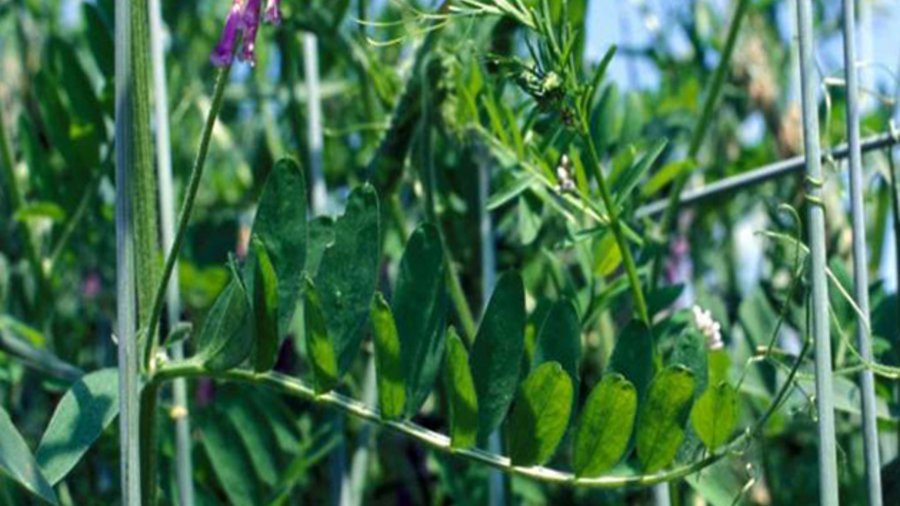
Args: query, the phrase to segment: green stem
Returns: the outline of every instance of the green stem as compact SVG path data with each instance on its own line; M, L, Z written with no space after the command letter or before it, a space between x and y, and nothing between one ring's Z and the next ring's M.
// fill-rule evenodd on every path
M156 463L157 410L159 383L147 383L141 393L140 406L140 431L141 437L140 442L141 478L141 490L142 504L146 506L152 506L156 504L157 492L157 467Z
M599 191L608 216L610 229L615 238L623 260L630 286L636 310L641 321L649 328L651 324L650 317L637 269L614 201L607 185L598 154L586 120L582 119L580 126L580 134L588 149L589 161L595 173Z
M742 22L750 5L750 0L740 0L737 6L732 19L720 60L716 68L691 140L687 156L689 160L695 160L698 155L707 131L712 121L712 116L718 103L728 71ZM669 195L668 203L662 219L659 223L660 229L665 235L671 233L677 213L680 196L690 176L690 172L686 172L677 178ZM661 250L654 258L650 282L652 289L656 287L662 268L664 255Z
M574 474L540 466L526 467L512 465L509 458L477 448L461 449L451 448L449 437L409 421L383 420L378 410L371 408L360 402L335 392L317 395L314 389L301 380L277 372L257 373L247 370L211 371L195 360L164 365L154 375L150 383L159 384L179 378L193 378L206 377L220 380L233 381L268 387L285 394L300 398L317 405L334 408L407 436L435 450L487 465L510 474L522 476L545 482L577 487L610 489L632 486L647 486L682 478L700 471L736 451L740 451L762 431L770 417L775 413L792 387L794 378L804 359L808 346L805 346L795 362L784 383L763 415L748 429L729 443L699 460L651 474L622 476L611 475L589 478L577 478Z
M149 370L156 346L156 340L150 337L155 335L163 307L168 284L184 239L203 172L211 138L218 114L222 106L225 87L228 81L228 77L231 66L229 65L219 70L214 88L212 102L201 136L201 140L189 180L184 202L178 217L178 225L172 246L168 254L161 278L157 284L153 307L148 320L143 323L148 330L143 356L145 367Z

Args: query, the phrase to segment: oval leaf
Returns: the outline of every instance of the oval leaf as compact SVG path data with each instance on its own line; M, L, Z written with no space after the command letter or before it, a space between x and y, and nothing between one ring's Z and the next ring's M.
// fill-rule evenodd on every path
M737 405L737 395L734 388L729 383L721 382L716 386L712 386L703 393L694 405L690 416L692 424L699 437L710 451L714 451L728 440L736 426L738 410Z
M74 383L58 403L36 451L35 457L49 483L54 485L63 479L75 466L100 435L118 414L118 373L116 368L107 368L87 374Z
M608 365L606 369L607 373L613 372L621 374L635 386L639 399L643 399L653 374L653 344L652 337L644 324L636 320L632 320L621 333L618 338Z
M377 293L372 303L370 318L373 330L375 366L377 382L379 405L382 418L387 419L395 419L402 416L406 398L406 392L404 382L404 367L401 362L401 346L395 321L390 308L380 293Z
M379 208L376 192L371 186L366 185L353 191L349 197L344 215L337 219L334 226L334 242L325 249L315 279L328 336L336 353L338 379L349 369L360 348L373 294L376 287L380 257Z
M308 229L306 187L304 175L296 162L285 157L277 162L268 176L260 198L253 226L252 237L258 238L265 246L278 281L277 291L278 295L278 336L286 336L300 295L301 276L305 263ZM245 275L248 286L254 286L255 253L252 249L247 259Z
M615 466L621 459L626 450L632 433L637 407L637 394L634 385L619 374L607 374L592 391L585 402L579 422L575 430L573 464L575 474L579 477L596 477Z
M451 448L458 449L470 447L476 443L478 428L478 403L472 376L469 367L467 349L453 327L448 332L445 360L445 384L448 394L451 443Z
M500 425L515 395L524 346L524 328L525 324L524 291L521 277L516 273L506 273L500 277L482 318L470 356L470 367L479 404L479 437L486 437Z
M522 383L509 422L509 450L512 464L520 466L540 465L548 461L555 451L567 428L571 411L573 396L572 380L558 362L547 362L536 368Z
M307 350L314 374L315 389L318 394L332 390L338 382L338 372L337 359L334 347L329 337L317 289L309 277L304 277L304 313L306 329Z
M638 456L646 472L654 472L668 466L674 458L685 436L684 427L690 408L694 390L694 378L689 370L681 366L670 366L659 372L649 387L647 398L641 409L636 439Z
M434 225L426 224L418 228L411 236L401 259L392 307L396 320L405 379L407 405L405 411L407 416L412 416L422 405L433 388L443 355L447 300L444 284L444 256L438 232Z
M19 484L31 493L52 504L58 504L54 491L42 473L29 448L4 409L0 408L0 471Z
M533 366L552 361L558 362L569 375L573 382L573 398L577 397L580 374L579 373L579 366L581 358L581 329L579 317L573 304L567 300L561 300L554 303L549 310L540 329L536 342L533 362Z
M279 343L278 322L278 282L274 268L266 248L261 240L254 238L252 243L255 254L255 281L253 285L253 305L255 324L255 338L252 356L252 364L256 372L264 372L273 368L276 361Z
M232 277L209 311L197 338L197 355L208 369L215 370L226 370L237 366L249 356L253 345L250 302L244 286L236 271L232 268Z

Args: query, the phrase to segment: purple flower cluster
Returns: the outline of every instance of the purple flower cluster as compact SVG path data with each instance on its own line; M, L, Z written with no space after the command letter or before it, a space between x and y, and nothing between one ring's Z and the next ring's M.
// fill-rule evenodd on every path
M210 59L214 66L221 67L232 64L236 45L240 36L241 47L237 54L239 59L248 62L251 66L255 64L255 44L257 32L261 21L276 25L281 22L280 0L267 0L266 11L262 12L261 0L234 0L226 19L221 38L212 53Z

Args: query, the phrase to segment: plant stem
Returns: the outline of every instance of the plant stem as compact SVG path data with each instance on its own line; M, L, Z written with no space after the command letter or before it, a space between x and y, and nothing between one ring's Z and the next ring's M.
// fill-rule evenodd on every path
M862 158L860 144L860 125L858 75L856 64L856 44L855 1L843 0L843 28L845 72L847 88L847 126L849 142L850 190L853 244L853 271L856 303L861 313L856 329L859 352L866 362L872 362L872 353L870 337L869 306L868 254L866 244L866 224L863 194ZM866 476L868 491L868 505L881 506L882 502L879 449L874 386L874 375L871 369L865 368L859 374Z
M636 311L641 321L650 329L651 325L650 318L637 269L614 202L606 183L597 151L586 120L583 114L580 126L580 134L588 150L589 162L595 173L599 191L608 216L610 229L614 236L622 257L628 278Z
M134 137L133 132L133 83L131 53L131 2L120 2L116 9L115 36L115 84L116 220L117 264L116 272L119 391L120 476L122 491L122 504L141 506L140 486L139 359L135 333L136 323L134 268L134 236L131 205Z
M184 239L203 172L211 138L218 114L222 106L225 87L228 81L231 65L227 65L219 70L215 84L211 106L201 135L201 139L197 154L193 165L184 200L179 214L178 225L172 245L169 251L163 271L157 287L152 311L144 325L148 330L148 337L155 334L161 314L169 281L172 275L179 252ZM148 338L144 348L144 364L149 370L156 346L156 340Z
M740 0L737 5L728 31L720 60L715 70L698 119L688 150L688 160L695 160L698 154L709 127L729 69L732 55L743 20L750 5L750 0ZM691 173L684 173L677 178L669 195L667 207L659 226L662 233L668 235L673 229L674 222L677 215L680 194L683 190ZM654 258L650 282L651 287L655 288L661 273L663 261L665 256L662 249Z
M435 450L487 465L510 474L527 477L544 482L577 487L610 489L634 486L648 486L684 477L695 473L713 464L724 457L741 450L762 431L770 417L774 414L793 387L793 381L804 359L808 347L804 347L789 371L785 381L762 416L740 436L699 460L651 474L622 476L610 475L592 478L576 478L574 474L540 466L524 467L511 465L509 458L477 448L463 449L451 449L449 437L409 421L394 421L382 419L377 409L370 408L360 402L335 392L317 395L312 387L300 380L283 374L272 372L258 374L248 370L210 371L198 362L189 361L164 365L154 375L151 382L160 383L178 378L191 378L206 377L228 381L234 381L267 387L321 406L334 408L405 435Z
M822 199L822 173L819 132L816 70L813 57L814 49L812 6L810 0L797 0L800 66L805 153L807 157L806 174L806 200L811 262L810 266L811 284L812 332L815 348L816 399L818 421L820 504L829 506L838 504L838 485L830 336L828 306L828 292L826 275L825 214Z
M157 496L157 454L156 450L157 420L157 408L160 384L150 382L146 384L141 392L140 405L140 428L141 436L140 445L141 467L141 494L142 504L146 506L155 506Z
M160 0L150 0L150 41L153 70L154 112L156 128L157 170L159 181L159 204L161 221L160 225L163 247L169 249L173 246L175 222L174 186L172 178L171 145L167 87L164 50L162 39L163 25ZM194 506L194 493L192 471L190 424L187 394L187 385L184 379L173 381L172 406L175 429L175 468L179 502L180 506ZM181 308L179 286L176 278L168 281L166 295L167 318L170 329L179 319ZM171 352L174 360L182 360L184 354L182 341L172 345ZM177 260L172 270L178 271Z

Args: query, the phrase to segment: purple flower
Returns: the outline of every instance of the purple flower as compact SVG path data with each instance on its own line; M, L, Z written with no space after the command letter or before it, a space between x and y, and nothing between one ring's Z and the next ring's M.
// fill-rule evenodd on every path
M241 60L249 62L251 66L255 65L255 41L261 18L261 0L246 0L243 16L243 30L242 47L239 56Z
M243 28L242 0L234 0L227 17L221 38L212 53L210 58L213 65L217 67L222 67L231 64L233 61L234 49L238 34Z
M275 25L280 24L282 17L280 7L281 0L267 0L267 4L266 9L264 16L264 20L268 23Z
M243 61L247 61L251 66L255 64L255 48L256 38L260 23L264 18L267 23L276 24L281 22L280 0L267 0L265 15L262 11L262 0L234 0L226 20L222 35L211 56L211 62L218 67L226 66L233 62L238 36L242 39L238 58Z

